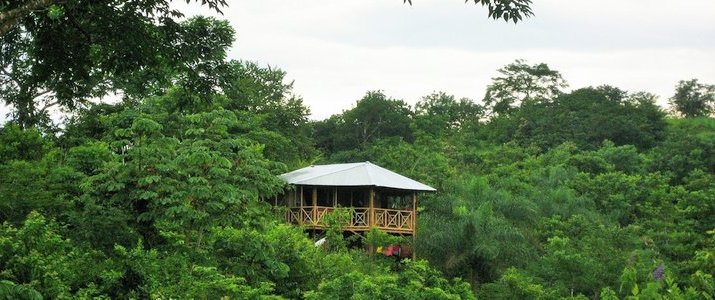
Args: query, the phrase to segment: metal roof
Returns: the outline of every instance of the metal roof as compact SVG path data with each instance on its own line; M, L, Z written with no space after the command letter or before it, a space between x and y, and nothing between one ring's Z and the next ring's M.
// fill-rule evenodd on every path
M436 191L436 189L386 169L368 162L321 165L310 166L280 175L280 177L290 184L300 185L323 186L372 186L417 191Z

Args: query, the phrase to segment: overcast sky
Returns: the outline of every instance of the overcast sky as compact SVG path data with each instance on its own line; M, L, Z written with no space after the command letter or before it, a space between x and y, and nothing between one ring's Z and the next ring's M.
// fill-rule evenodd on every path
M387 95L413 103L433 91L444 91L458 96L481 100L486 86L499 68L521 57L532 64L542 62L561 72L572 88L608 84L632 91L648 91L659 95L664 106L678 80L696 78L708 83L715 83L715 0L590 0L534 0L533 8L535 16L517 24L487 19L485 8L459 0L413 0L413 6L404 5L402 0L362 0L346 1L324 0L240 0L225 9L225 16L237 30L237 40L230 54L231 58L250 60L279 67L287 71L289 80L295 80L295 92L302 96L311 109L314 119L321 119L350 108L369 90L384 90Z
M441 91L479 101L497 69L521 57L532 64L543 62L561 72L572 88L609 84L631 91L648 91L660 96L659 104L665 106L678 80L698 78L703 82L715 84L715 0L534 0L533 8L535 16L517 24L487 19L486 8L459 0L413 0L413 6L405 5L402 0L360 0L346 1L324 0L232 0L221 17L229 20L238 33L229 58L254 61L282 68L295 83L295 91L311 109L313 119L321 119L350 108L369 90L383 90L387 95L413 103L433 91ZM188 15L209 13L206 9L178 4Z

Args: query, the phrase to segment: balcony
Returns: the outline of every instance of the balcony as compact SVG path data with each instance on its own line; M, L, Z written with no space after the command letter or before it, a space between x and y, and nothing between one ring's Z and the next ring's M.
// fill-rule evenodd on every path
M415 230L415 217L414 210L404 210L377 208L356 207L352 208L344 208L350 210L350 219L344 224L343 230L357 232L370 230L370 228L375 227L385 232L392 233L413 235ZM315 206L304 206L302 207L292 207L287 210L285 214L286 221L290 223L304 226L310 229L325 229L324 217L335 210L335 207Z

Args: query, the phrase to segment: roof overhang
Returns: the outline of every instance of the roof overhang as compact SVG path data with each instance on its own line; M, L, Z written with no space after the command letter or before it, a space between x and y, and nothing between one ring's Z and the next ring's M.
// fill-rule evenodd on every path
M350 187L371 186L411 191L432 192L437 191L434 188L394 172L368 162L355 163L322 165L310 166L280 175L280 177L290 184L312 186Z

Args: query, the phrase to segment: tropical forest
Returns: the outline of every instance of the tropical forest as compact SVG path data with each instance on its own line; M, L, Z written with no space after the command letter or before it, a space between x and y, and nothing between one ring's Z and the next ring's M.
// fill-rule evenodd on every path
M715 90L713 78L683 78L670 84L664 99L649 91L630 90L598 81L577 85L549 63L512 57L511 62L484 72L491 78L482 97L472 99L437 90L415 99L402 99L377 86L350 100L352 105L316 119L306 99L298 93L289 68L230 56L233 42L241 43L240 30L221 17L193 15L166 0L0 0L0 101L5 108L0 127L0 299L711 299L715 298ZM344 216L338 210L326 218L327 227L321 234L285 221L285 208L272 205L275 199L293 188L278 176L307 166L368 161L437 189L418 196L415 237L390 234L375 228L358 235L343 230ZM530 0L474 0L462 6L490 22L507 22L518 31L526 20L541 17ZM218 14L232 4L224 0L183 1ZM397 243L410 248L414 256L397 257L384 254L384 248ZM406 10L425 2L392 0Z

